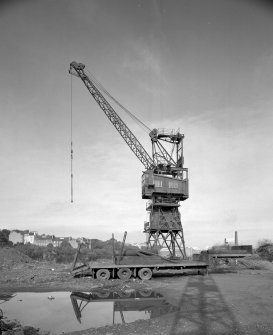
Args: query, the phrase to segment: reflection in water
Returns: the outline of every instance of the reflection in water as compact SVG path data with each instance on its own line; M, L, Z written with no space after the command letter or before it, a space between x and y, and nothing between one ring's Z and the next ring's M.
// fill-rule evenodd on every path
M68 332L85 330L90 328L94 329L99 327L103 327L107 325L127 323L133 322L137 320L145 320L159 316L173 311L177 309L166 302L161 294L146 290L137 291L131 290L112 292L104 290L95 290L89 293L79 292L20 292L12 296L2 295L2 304L0 305L4 315L11 320L16 319L23 325L30 325L45 331L49 331L53 334L60 334L64 332Z
M7 300L2 304L0 305L4 316L11 320L17 319L23 326L31 325L36 328L39 328L43 331L49 331L55 334L58 334L72 330L80 330L85 329L73 318L73 310L71 307L70 296L70 292L17 292L11 299ZM55 299L48 299L52 296Z
M82 314L85 314L85 318L90 318L91 314L87 312L86 308L88 304L92 304L105 303L103 304L111 303L113 307L112 310L112 324L121 323L129 323L141 319L149 319L157 317L167 313L173 312L176 308L165 301L164 297L160 294L148 289L138 290L130 290L115 292L111 292L107 290L103 290L93 291L89 293L79 292L73 292L70 297L77 320L80 322L82 321ZM85 309L84 313L81 312Z

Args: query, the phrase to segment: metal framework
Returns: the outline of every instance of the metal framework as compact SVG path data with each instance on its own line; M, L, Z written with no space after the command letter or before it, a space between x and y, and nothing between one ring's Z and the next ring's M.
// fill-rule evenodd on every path
M162 129L152 131L150 135L152 143L152 155L155 166L154 177L157 178L155 187L146 208L149 214L149 222L144 225L144 230L147 234L147 245L152 248L161 247L166 247L172 257L179 257L186 258L186 254L184 236L181 219L179 211L180 201L185 201L188 197L188 170L183 167L184 158L183 157L183 143L184 135L178 131ZM165 146L160 142L165 141ZM166 145L170 146L167 149Z
M114 126L127 144L141 162L147 170L153 167L153 161L152 159L132 132L119 116L108 102L90 79L84 72L85 65L81 63L73 62L70 65L70 73L79 77L80 77L83 82L93 97L110 121Z
M152 248L157 247L166 247L169 251L172 258L178 256L186 258L184 237L180 214L178 209L180 201L185 201L188 197L188 169L183 167L183 141L184 135L178 131L162 129L153 129L149 134L152 144L152 159L132 132L119 116L108 102L92 80L84 73L85 65L81 63L73 62L70 65L69 73L78 77L83 81L88 90L110 121L114 126L127 144L144 166L146 170L144 171L142 181L142 199L149 199L149 203L146 208L149 213L149 222L145 224L144 231L148 236L147 241L147 245Z
M149 232L147 244L152 248L157 248L158 246L162 247L166 247L171 255L174 256L179 257L177 252L178 249L179 251L181 256L180 257L185 258L186 256L185 244L184 239L183 230L182 225L179 230L174 230L172 229L167 231L159 230L149 230Z

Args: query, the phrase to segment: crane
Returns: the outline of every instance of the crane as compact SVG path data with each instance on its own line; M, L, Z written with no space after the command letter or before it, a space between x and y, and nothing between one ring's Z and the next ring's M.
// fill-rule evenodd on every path
M144 232L147 233L147 245L152 248L158 247L166 247L173 259L179 253L183 259L186 255L184 237L180 213L178 209L180 202L186 200L189 192L188 185L188 169L183 167L184 162L183 153L183 143L184 135L178 130L155 129L151 130L149 134L152 145L152 158L147 152L140 142L106 99L94 79L87 75L84 64L73 61L70 64L69 73L80 78L94 99L127 144L145 168L142 177L142 199L148 199L146 209L149 214L149 221L144 223Z

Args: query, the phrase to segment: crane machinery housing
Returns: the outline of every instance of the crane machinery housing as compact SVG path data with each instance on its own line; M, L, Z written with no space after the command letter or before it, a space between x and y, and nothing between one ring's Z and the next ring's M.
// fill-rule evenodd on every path
M149 221L144 223L144 231L147 235L147 246L151 248L159 247L163 247L167 248L172 258L179 256L184 259L186 258L185 244L180 212L179 211L180 201L186 200L189 195L188 169L184 168L183 145L184 135L178 131L162 129L152 129L149 134L152 146L152 156L149 155L136 137L116 112L104 96L95 81L86 74L85 68L84 64L73 61L70 65L69 73L78 77L82 80L90 93L113 125L133 152L145 167L145 170L142 175L142 199L148 199L146 209L149 214Z

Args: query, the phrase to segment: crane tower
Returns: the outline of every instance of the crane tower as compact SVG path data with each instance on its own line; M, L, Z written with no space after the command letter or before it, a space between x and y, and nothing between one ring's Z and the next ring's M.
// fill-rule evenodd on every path
M135 136L109 103L105 98L98 86L85 72L85 65L81 63L73 62L70 65L69 73L78 77L82 80L90 93L127 144L144 166L145 170L142 175L142 199L148 199L146 209L149 215L149 221L144 223L144 231L147 235L147 244L150 248L161 247L165 247L169 250L171 257L175 257L179 254L182 258L186 257L184 237L180 213L179 211L180 201L186 200L189 194L188 185L188 169L183 166L184 162L183 153L183 143L184 135L178 130L155 129L151 130L149 134L152 146L152 156L150 156Z

